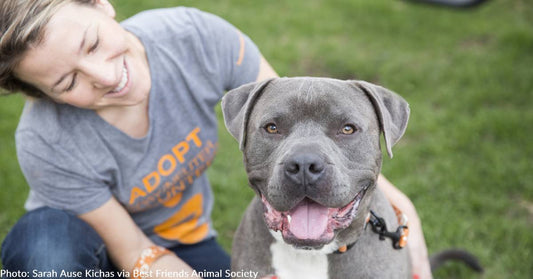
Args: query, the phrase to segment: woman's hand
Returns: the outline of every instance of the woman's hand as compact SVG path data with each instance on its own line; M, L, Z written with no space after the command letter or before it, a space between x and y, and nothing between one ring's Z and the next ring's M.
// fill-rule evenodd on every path
M123 269L133 274L134 265L144 249L154 245L135 223L131 217L115 198L111 198L110 200L100 207L90 212L80 215L79 217L93 227L103 240L107 247L108 252L113 262L119 269ZM171 271L184 271L188 274L192 274L193 270L183 261L174 254L170 253L163 256L155 261L151 266L151 270L164 270L171 274Z

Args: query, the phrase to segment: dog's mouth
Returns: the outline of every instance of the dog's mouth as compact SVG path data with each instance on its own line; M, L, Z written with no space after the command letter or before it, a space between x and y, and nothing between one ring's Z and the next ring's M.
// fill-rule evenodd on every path
M263 195L261 196L264 207L264 216L267 226L272 230L277 232L280 231L283 237L284 241L297 247L319 249L324 245L331 242L335 236L335 231L341 230L347 228L352 222L357 213L360 202L364 196L368 187L366 187L358 192L354 199L345 206L338 208L330 208L320 204L306 197L290 210L283 212L278 211L273 208Z

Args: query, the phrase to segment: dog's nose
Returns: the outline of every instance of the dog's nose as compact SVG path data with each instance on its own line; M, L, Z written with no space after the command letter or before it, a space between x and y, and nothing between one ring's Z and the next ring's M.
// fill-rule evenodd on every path
M321 178L325 171L325 165L324 161L318 154L308 153L303 153L292 156L289 160L287 160L284 165L285 171L285 176L294 183L301 185L307 185L312 184L316 182Z

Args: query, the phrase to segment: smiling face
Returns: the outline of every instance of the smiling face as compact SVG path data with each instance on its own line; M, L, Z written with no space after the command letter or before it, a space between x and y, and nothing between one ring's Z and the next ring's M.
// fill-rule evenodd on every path
M378 120L372 104L365 93L346 83L322 79L294 79L283 81L282 86L276 80L269 84L253 108L248 125L244 154L250 183L262 199L265 209L265 221L270 229L281 232L285 241L298 247L319 248L333 240L338 232L354 224L359 227L363 225L365 212L358 209L367 207L369 200L367 196L373 190L381 165L381 151L379 145L380 130ZM354 217L359 221L353 223Z
M114 11L107 1L100 0L93 6L70 3L60 8L52 17L45 30L44 39L41 43L29 49L15 71L17 77L39 89L55 101L79 107L98 111L110 108L134 105L138 104L145 100L150 90L150 77L149 70L143 47L139 40L121 27L114 19Z

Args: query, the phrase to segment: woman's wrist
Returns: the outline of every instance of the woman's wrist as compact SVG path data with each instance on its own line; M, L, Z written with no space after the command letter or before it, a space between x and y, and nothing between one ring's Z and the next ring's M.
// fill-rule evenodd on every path
M172 253L164 247L154 245L150 247L143 249L134 266L132 278L137 279L141 279L150 277L150 269L154 262L163 256Z

